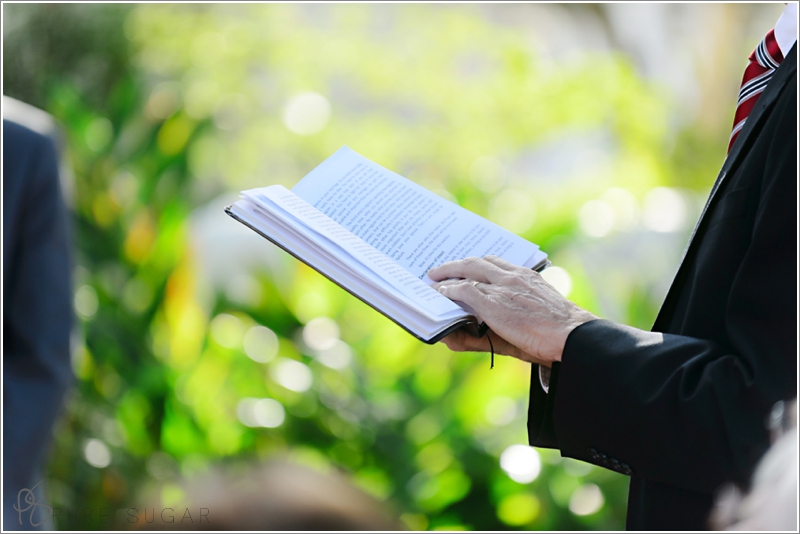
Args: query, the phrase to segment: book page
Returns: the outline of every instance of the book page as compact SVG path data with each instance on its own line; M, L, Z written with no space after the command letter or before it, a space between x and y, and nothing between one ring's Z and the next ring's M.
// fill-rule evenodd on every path
M462 310L432 320L404 297L398 298L397 293L390 285L372 273L365 274L365 270L347 254L331 254L317 244L317 240L311 235L295 231L296 224L291 218L267 208L262 202L252 202L250 198L243 195L243 199L230 206L226 211L235 218L271 240L277 245L318 271L425 341L458 320L466 317L468 313ZM415 279L418 284L423 283Z
M538 250L538 246L455 204L356 153L347 147L343 147L305 177L292 189L294 193L376 249L392 259L414 276L428 283L433 283L427 276L428 269L446 262L472 256L496 255L518 265L524 265Z
M321 246L340 256L349 256L364 268L362 274L367 277L376 276L388 283L403 295L423 314L432 318L441 317L453 317L463 314L463 309L412 275L389 258L340 225L282 186L277 185L259 189L244 191L244 195L265 206L271 205L300 223L296 228L302 234L314 233L319 237L315 241Z

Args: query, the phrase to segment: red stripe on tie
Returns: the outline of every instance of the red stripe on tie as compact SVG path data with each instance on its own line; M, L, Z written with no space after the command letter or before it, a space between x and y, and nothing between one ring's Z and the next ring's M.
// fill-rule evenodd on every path
M751 112L760 94L763 90L763 89L752 97L741 103L737 108L734 123L734 130L729 141L728 152L729 152L735 141L741 131L741 126L738 130L736 127L741 121L742 126L750 112Z
M744 123L767 84L774 70L775 65L780 65L783 59L783 55L774 36L774 30L770 30L749 57L750 62L744 72L739 95L739 101L746 93L748 97L737 106L734 117L732 134L728 146L729 153ZM757 89L745 87L748 82L768 72L763 84L759 84Z

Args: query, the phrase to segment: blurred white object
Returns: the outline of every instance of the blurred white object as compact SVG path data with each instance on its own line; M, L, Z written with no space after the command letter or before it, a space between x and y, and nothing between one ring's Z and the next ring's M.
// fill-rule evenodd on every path
M3 117L5 119L11 120L28 128L42 135L53 137L58 135L56 123L50 115L44 111L14 98L3 95L2 99Z
M312 92L305 92L294 96L288 103L284 110L283 119L285 126L291 131L299 135L311 135L318 132L323 129L328 122L331 114L331 105L327 98L319 94Z
M783 431L759 463L753 477L751 489L745 496L732 484L724 487L718 498L710 520L711 528L738 531L753 531L757 530L778 531L797 531L798 483L798 444L796 400L789 403L776 405L779 413L770 424L772 431L777 430L776 420L783 427L787 422L791 427Z

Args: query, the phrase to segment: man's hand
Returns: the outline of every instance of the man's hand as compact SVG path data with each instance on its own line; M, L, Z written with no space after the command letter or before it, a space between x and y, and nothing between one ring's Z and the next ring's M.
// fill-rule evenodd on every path
M496 335L491 336L497 353L510 355L526 361L550 366L554 361L560 361L567 337L574 328L597 317L566 299L536 272L526 268L516 266L495 256L487 256L483 258L471 258L450 262L429 270L428 276L437 283L433 287L452 300L462 302L471 307ZM463 332L456 332L443 340L451 350L489 350L488 341L483 338L474 338Z
M532 356L524 352L501 337L494 332L490 330L482 337L479 338L472 335L463 330L456 330L441 340L450 350L458 352L468 351L481 352L488 352L493 348L495 353L503 355L512 356L518 359L535 363L544 363L537 360ZM491 347L487 338L491 337Z

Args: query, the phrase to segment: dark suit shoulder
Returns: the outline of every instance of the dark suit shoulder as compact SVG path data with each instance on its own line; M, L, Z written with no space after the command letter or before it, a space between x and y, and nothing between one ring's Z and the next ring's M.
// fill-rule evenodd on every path
M29 146L34 147L39 146L52 145L52 140L48 137L18 123L8 119L3 119L3 128L4 148L9 147L24 147Z
M35 191L52 181L52 176L57 176L56 172L58 159L55 145L52 139L20 124L7 119L3 119L3 189L4 195L16 199L21 192L21 183L26 182L26 189Z

